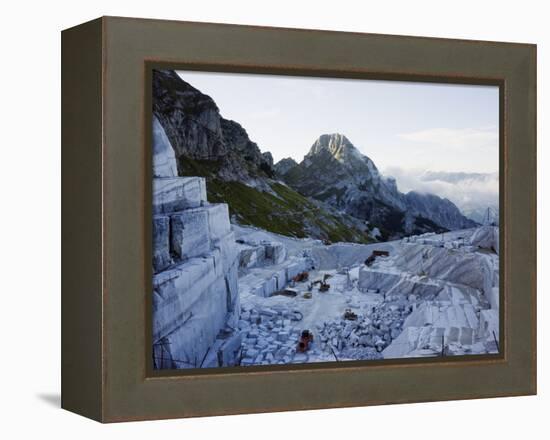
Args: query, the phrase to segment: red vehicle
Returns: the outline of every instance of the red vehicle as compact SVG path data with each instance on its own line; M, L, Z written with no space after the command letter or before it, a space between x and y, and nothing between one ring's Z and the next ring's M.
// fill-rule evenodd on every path
M295 282L303 282L308 280L309 278L309 272L308 274L307 270L296 275L292 280Z
M303 330L299 341L297 345L297 352L301 352L302 353L308 351L310 347L310 345L313 341L313 334L308 330Z

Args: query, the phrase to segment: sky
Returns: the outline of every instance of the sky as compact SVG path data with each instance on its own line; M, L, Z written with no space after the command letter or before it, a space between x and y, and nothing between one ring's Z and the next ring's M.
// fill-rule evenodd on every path
M430 184L422 180L424 171L498 173L498 154L499 94L497 86L483 86L347 79L178 71L179 75L193 86L214 99L223 117L237 121L246 129L251 140L257 143L262 152L270 151L276 161L289 156L300 162L320 134L343 133L363 154L371 158L382 173L396 177L398 186L403 192L421 187L428 192Z

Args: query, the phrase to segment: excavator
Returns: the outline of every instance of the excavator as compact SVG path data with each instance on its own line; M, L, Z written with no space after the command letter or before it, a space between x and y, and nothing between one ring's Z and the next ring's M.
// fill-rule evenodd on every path
M313 281L310 285L310 291L315 285L319 284L319 291L321 292L325 292L329 290L330 288L330 284L326 283L326 280L332 276L328 274L325 274L322 280L317 280Z

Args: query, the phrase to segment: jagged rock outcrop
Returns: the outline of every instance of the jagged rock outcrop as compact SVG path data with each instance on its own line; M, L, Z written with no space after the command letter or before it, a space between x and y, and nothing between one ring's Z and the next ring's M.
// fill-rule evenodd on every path
M249 139L247 132L239 123L222 118L214 100L186 82L174 70L153 70L153 113L164 128L175 153L180 173L182 169L181 162L188 158L199 160L215 161L218 165L218 177L225 180L247 181L259 175L268 176L272 174L272 159L263 155L257 145Z
M463 215L455 204L446 198L442 198L433 194L427 194L411 191L405 195L408 210L418 218L428 219L444 228L451 230L475 227L477 223ZM417 224L422 220L416 220Z
M287 172L299 164L294 159L290 158L283 158L273 166L274 169L277 175L283 177Z
M464 217L452 202L433 195L414 193L404 194L399 191L394 179L382 176L371 159L361 154L345 136L340 134L324 134L317 139L301 163L294 166L287 160L283 163L276 164L275 168L285 181L300 193L327 203L355 217L366 220L380 227L386 237L403 235L405 233L416 233L473 227L475 223Z
M308 236L331 241L345 241L366 242L370 239L364 222L341 213L320 202L307 199L276 179L271 152L261 152L256 143L251 141L245 129L239 123L222 118L214 100L181 79L176 72L169 70L155 70L153 77L153 113L156 127L162 127L165 132L163 144L170 143L175 153L178 176L206 177L208 200L229 203L231 220L243 224L252 225L288 236L304 237Z

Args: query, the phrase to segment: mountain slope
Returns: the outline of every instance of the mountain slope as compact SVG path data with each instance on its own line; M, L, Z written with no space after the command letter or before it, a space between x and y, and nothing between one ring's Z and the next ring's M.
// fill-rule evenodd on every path
M380 228L385 238L395 237L410 233L418 233L431 231L440 232L445 230L472 227L475 223L463 216L455 205L450 201L431 194L410 193L406 195L398 191L395 179L383 177L371 159L361 154L347 138L340 134L325 134L318 138L300 164L290 167L288 162L283 165L276 164L274 169L279 170L280 177L293 188L302 194L325 202L357 218L366 220Z
M275 233L297 237L311 237L331 241L348 241L364 243L370 241L365 223L344 213L340 213L319 201L310 200L284 184L274 180L273 158L269 152L262 153L256 143L252 142L244 128L236 122L221 117L218 107L212 99L180 78L175 71L168 70L155 70L153 76L153 113L164 129L167 137L174 150L178 167L178 175L183 176L189 175L206 177L207 183L208 201L228 203L232 220L245 225L253 225Z
M268 177L273 174L269 157L265 157L255 143L250 140L244 128L236 122L222 118L214 100L181 79L174 70L155 70L153 74L153 113L161 123L178 159L185 156L197 159L214 161L218 163L218 176L224 180L248 180L258 177Z

